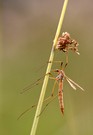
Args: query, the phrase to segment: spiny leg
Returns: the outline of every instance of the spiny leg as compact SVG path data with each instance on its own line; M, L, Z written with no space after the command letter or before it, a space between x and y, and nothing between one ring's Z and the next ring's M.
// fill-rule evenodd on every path
M21 94L22 94L28 91L34 87L35 86L40 84L42 80L41 81L42 78L39 79L41 80L38 80L32 84L29 85L24 88L23 89L20 93Z
M63 71L62 65L63 67L63 61L53 61L56 63L60 63L60 67ZM53 71L53 69L50 71L55 72L55 68ZM68 60L67 59L67 61L68 61ZM66 63L67 65L67 62Z
M38 103L35 104L31 106L31 107L27 109L22 113L21 113L17 119L18 120L27 112L31 110L32 108L36 107ZM53 96L50 96L43 101L44 102L45 102L51 98Z
M52 92L50 96L44 100L44 102L49 100L50 99L54 96L54 92L57 81L56 82L55 80L54 85L52 89Z
M22 113L21 113L17 119L19 120L25 113L29 111L33 108L37 106L37 104L35 104L33 105ZM50 96L43 101L44 102L45 102L53 97L54 93L54 91L57 81L55 81L54 84L52 91L51 96Z
M56 79L53 77L50 78L54 80L55 80L52 90L51 96L50 96L44 100L46 100L46 101L50 99L51 99L46 105L41 112L37 117L39 117L43 112L46 108L51 102L52 101L54 101L52 100L56 98L58 94L55 96L54 97L54 92L56 84L57 83L58 83Z
M61 70L62 68L63 62L61 62Z
M66 52L66 60L65 69L68 64L68 52Z
M22 91L19 93L22 94L27 91L34 87L35 86L41 83L39 82L43 80L42 79L47 75L50 75L50 73L48 73L44 75L38 79L34 82L30 84L24 88L23 87Z
M61 61L46 61L46 63L42 64L39 68L35 70L37 72L41 70L43 68L49 63L61 63Z
M57 94L56 96L52 97L50 98L52 98L45 106L41 112L37 117L39 117L44 111L49 104L59 95Z
M55 80L52 90L51 96L53 97L55 88L57 81Z
M21 113L17 119L18 120L27 112L31 110L33 108L37 106L37 104L32 105L30 108L29 108L25 110L25 111Z
M59 60L61 61L57 60L59 61L49 61L49 63L61 63L63 61Z
M60 62L59 60L57 61L50 61L50 63L60 63L60 64L62 68L63 63L60 59Z

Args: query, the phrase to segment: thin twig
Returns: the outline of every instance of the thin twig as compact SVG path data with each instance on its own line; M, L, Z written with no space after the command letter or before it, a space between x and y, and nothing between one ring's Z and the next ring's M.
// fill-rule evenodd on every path
M44 98L47 86L49 78L49 74L47 74L48 73L50 73L52 65L52 60L53 62L54 56L55 48L57 41L58 38L62 27L64 17L67 6L68 0L64 0L64 4L62 10L60 18L57 29L54 40L52 48L50 55L49 61L51 61L51 62L50 64L49 62L47 67L46 74L48 75L45 76L44 81L42 87L41 93L39 99L36 111L33 123L30 135L35 135L36 134L37 126L39 121L39 117L36 117L40 114L42 107Z

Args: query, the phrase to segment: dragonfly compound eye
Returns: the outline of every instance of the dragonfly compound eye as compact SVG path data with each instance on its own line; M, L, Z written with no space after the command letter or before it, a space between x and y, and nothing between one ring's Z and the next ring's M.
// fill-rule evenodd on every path
M59 72L59 69L55 69L57 70L54 70L54 72Z

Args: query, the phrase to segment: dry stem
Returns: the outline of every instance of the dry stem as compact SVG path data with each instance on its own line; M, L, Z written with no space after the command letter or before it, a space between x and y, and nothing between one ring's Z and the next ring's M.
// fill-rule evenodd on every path
M64 4L62 10L60 18L57 29L53 43L53 44L50 56L49 61L51 61L50 64L49 62L47 67L46 74L48 75L45 76L44 81L42 87L41 93L39 99L36 111L33 123L30 135L35 135L36 134L37 126L39 121L39 117L36 116L39 116L40 113L42 108L43 103L46 90L49 78L49 74L47 74L48 73L50 73L52 65L52 60L53 62L54 56L55 48L57 41L58 38L62 27L64 17L67 5L68 1L69 0L64 0Z

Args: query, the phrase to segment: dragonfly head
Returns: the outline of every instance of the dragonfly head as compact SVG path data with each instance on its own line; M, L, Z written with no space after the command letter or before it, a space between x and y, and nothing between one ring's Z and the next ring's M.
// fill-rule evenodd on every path
M64 79L64 75L60 73L61 74L58 74L56 78L57 80L58 81L62 80L61 81Z
M60 70L59 69L55 69L54 72L59 73L60 73Z
M65 76L65 74L63 70L59 70L58 73L58 74L56 78L58 80L63 80Z

